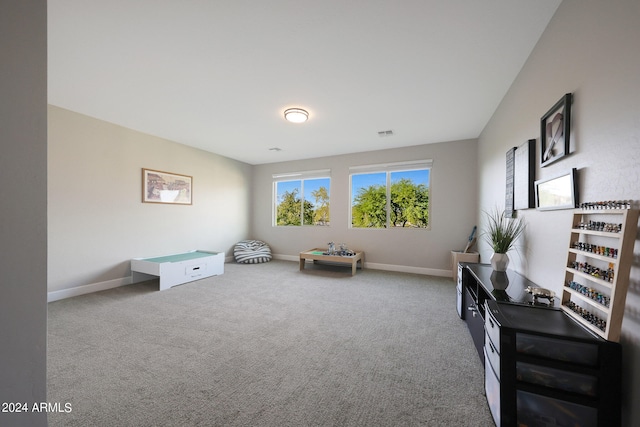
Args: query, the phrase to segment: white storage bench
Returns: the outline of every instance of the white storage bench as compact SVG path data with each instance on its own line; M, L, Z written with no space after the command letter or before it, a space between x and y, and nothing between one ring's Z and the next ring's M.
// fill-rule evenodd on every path
M160 280L159 290L165 290L174 286L216 275L222 275L224 272L224 252L212 252L197 250L188 252L152 258L135 258L131 260L132 282L134 283L149 279L149 276L158 276Z

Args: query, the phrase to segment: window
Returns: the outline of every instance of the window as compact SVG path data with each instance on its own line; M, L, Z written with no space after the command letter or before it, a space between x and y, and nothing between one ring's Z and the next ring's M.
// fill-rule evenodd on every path
M350 168L351 194L351 228L417 228L424 229L429 228L429 212L430 174L432 162L428 161L408 162L390 164L355 167Z
M330 170L301 172L273 175L274 183L274 225L279 226L326 226L330 225Z

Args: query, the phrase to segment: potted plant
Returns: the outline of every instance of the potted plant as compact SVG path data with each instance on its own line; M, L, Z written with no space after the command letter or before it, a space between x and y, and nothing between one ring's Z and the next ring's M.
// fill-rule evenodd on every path
M491 212L484 212L488 223L486 231L484 234L485 241L490 244L494 252L491 258L491 264L494 270L499 271L506 271L509 263L509 259L507 253L515 247L515 241L524 233L526 226L522 218L507 218L504 211L500 211L496 208Z

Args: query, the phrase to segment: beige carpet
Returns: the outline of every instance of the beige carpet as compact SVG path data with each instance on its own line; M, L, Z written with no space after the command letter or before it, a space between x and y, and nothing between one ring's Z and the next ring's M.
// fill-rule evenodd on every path
M71 404L71 412L49 414L49 426L484 426L493 426L483 391L483 369L464 322L457 317L455 306L455 286L451 279L369 270L360 271L352 278L348 268L312 265L300 273L297 262L276 261L257 265L225 264L225 274L157 292L157 280L49 303L48 401Z

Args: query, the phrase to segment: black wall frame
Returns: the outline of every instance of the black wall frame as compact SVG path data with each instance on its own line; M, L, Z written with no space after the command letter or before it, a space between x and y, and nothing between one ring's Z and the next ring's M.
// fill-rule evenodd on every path
M544 167L560 159L566 155L570 154L570 135L572 94L567 92L541 119L541 149L540 166Z
M515 150L514 168L514 209L517 210L535 208L535 189L534 185L535 177L535 161L536 139L530 139Z

